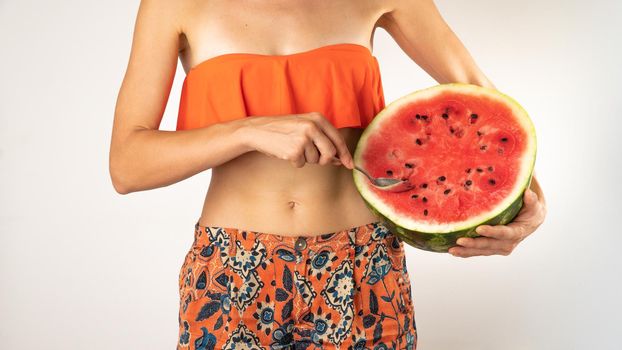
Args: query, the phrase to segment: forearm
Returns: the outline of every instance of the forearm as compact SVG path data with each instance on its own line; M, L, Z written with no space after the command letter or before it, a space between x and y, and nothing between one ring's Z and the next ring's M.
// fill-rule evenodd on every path
M491 81L485 75L478 66L473 58L466 48L450 28L446 28L446 32L442 35L441 44L437 44L435 49L433 50L434 56L428 59L435 63L435 74L434 79L441 83L461 82L468 83L490 88L495 88Z
M244 118L228 122L213 124L207 127L189 130L169 131L142 129L131 132L119 146L113 145L110 154L110 173L115 189L122 194L162 187L175 183L208 169L218 166L251 150L246 140L240 131L244 123Z

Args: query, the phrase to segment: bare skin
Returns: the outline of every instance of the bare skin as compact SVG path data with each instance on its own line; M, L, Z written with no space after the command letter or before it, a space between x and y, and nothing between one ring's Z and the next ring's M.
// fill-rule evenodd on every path
M110 172L115 190L123 194L166 186L180 181L205 170L212 169L212 177L199 221L203 225L231 227L284 235L314 235L366 224L377 220L354 187L350 158L363 129L351 128L336 129L319 115L258 116L214 125L199 129L172 132L158 130L174 77L178 57L186 71L207 59L218 55L237 52L286 55L336 43L356 43L372 49L373 35L377 26L385 29L409 57L440 83L460 81L495 88L479 69L466 49L444 21L430 0L246 1L142 0L138 14L130 59L117 102L110 153ZM526 224L514 228L502 225L494 226L492 232L504 232L504 236L483 242L485 237L474 239L478 246L456 247L458 256L504 254L537 228L544 219L544 199L535 178L531 187L538 190L540 199L525 206L522 217ZM338 156L344 164L331 163L332 156ZM310 149L313 139L319 140L317 148Z

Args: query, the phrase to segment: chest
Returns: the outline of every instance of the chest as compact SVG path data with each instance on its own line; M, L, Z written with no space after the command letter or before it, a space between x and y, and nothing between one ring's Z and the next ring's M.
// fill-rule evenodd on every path
M335 1L323 0L293 0L263 1L235 0L229 1L214 0L210 1L197 1L187 13L182 27L183 33L180 37L181 59L186 69L207 58L230 52L247 52L280 55L296 52L328 42L357 42L370 47L375 23L383 11L382 1L364 0L339 0Z

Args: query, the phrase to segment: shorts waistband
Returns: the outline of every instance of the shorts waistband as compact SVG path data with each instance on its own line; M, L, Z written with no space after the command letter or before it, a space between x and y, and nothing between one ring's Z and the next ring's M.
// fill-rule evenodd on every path
M252 241L257 240L264 242L273 242L288 245L295 245L300 239L304 239L309 247L324 245L328 241L337 241L348 240L357 245L365 244L371 240L383 238L391 233L382 220L377 220L373 222L362 225L325 233L314 235L289 236L234 227L229 227L204 225L200 225L198 219L194 226L194 240L195 244L200 242L207 243L212 239L223 233L230 237L241 238Z

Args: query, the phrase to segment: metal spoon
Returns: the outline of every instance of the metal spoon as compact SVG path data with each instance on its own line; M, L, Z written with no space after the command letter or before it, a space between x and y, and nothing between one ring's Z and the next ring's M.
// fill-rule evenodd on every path
M382 177L375 178L371 176L363 169L355 165L354 169L359 171L366 175L372 184L376 187L383 190L393 192L401 192L409 190L415 186L407 179L384 178Z

